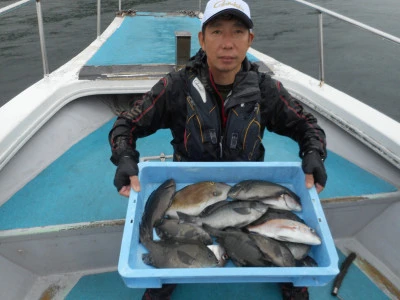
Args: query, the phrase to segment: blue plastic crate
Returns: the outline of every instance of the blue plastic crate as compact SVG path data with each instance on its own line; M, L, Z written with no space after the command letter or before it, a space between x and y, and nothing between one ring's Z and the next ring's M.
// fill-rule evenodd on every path
M291 282L297 286L319 286L327 284L338 274L338 255L317 193L315 188L308 190L305 186L305 178L299 163L277 162L230 162L226 163L170 162L145 162L139 164L139 177L141 184L141 193L136 193L132 191L129 200L118 266L118 270L127 286L133 288L157 288L166 283L219 283L242 282ZM142 254L147 252L146 248L139 243L139 225L146 201L152 192L166 180L171 178L175 179L178 190L189 184L207 180L224 182L233 185L243 180L252 179L266 180L286 186L299 195L303 208L298 214L309 226L315 229L322 240L322 244L311 248L310 255L318 262L318 267L237 267L232 264L228 264L222 268L192 268L158 269L147 265L142 262Z

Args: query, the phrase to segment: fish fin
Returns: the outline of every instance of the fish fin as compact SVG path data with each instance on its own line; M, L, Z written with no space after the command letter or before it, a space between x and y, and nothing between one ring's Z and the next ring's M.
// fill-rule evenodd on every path
M203 209L203 211L197 216L201 217L209 215L213 212L225 205L230 203L231 202L227 200L224 200L217 202L213 204L209 205Z
M188 265L192 265L192 264L195 260L196 259L187 253L183 251L179 250L177 250L177 254L180 261L185 264Z
M251 213L251 210L247 207L235 207L237 208L233 208L233 211L238 214L243 215L247 215Z
M291 242L290 238L289 238L286 236L281 235L277 235L276 238L277 240L287 242Z
M198 224L196 216L189 215L179 211L177 211L177 213L179 220L178 222L179 224L184 223L189 223Z
M150 253L146 253L142 254L142 259L143 263L145 263L147 265L153 266L153 262L152 257Z

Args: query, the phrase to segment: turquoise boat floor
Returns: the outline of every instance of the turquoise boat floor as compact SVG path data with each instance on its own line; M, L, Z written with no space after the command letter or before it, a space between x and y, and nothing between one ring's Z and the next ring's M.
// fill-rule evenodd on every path
M174 64L176 55L176 42L175 31L186 31L191 33L191 50L190 55L193 56L200 48L197 35L201 28L200 20L196 17L192 17L178 14L158 13L145 13L141 12L132 17L126 16L121 24L112 35L86 64L86 66L134 65L143 64ZM154 51L155 48L163 51ZM152 53L152 55L147 54Z
M171 298L172 300L183 299L209 300L234 299L261 299L278 300L282 299L280 288L278 284L274 283L220 283L216 284L182 284L177 286ZM65 298L69 300L86 299L84 300L97 299L111 300L118 299L120 300L127 299L133 300L138 299L142 299L144 289L135 289L126 287L121 277L118 272L109 272L100 274L83 276ZM353 263L350 267L339 291L339 295L342 299L349 300L377 300L390 299ZM339 299L331 294L333 282L321 287L309 287L310 299L321 300L328 300ZM338 251L340 265L345 258L342 253Z
M112 120L73 146L0 207L0 230L23 228L120 219L125 219L127 208L127 199L119 195L113 185L113 180L116 168L109 160L111 153L107 138L110 130L115 120ZM392 192L397 191L396 187L380 179L333 153L329 152L325 165L329 176L326 188L320 195L320 199L339 197L351 197L370 194ZM288 138L266 132L263 141L267 148L266 161L299 161L297 144ZM142 157L158 155L162 152L166 154L172 154L172 148L170 144L171 134L168 130L161 130L154 135L137 141L137 145Z

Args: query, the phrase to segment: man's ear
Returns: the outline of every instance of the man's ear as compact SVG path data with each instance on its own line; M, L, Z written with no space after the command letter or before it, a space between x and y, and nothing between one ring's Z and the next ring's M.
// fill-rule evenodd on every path
M199 43L203 51L204 51L204 46L203 48L204 43L204 39L203 32L201 31L198 33L198 37Z
M251 30L249 33L249 48L251 46L254 39L254 34Z

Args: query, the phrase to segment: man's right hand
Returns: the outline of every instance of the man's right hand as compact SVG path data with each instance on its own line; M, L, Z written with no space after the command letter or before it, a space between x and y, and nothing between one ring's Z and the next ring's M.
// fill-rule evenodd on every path
M138 168L137 164L132 157L128 156L124 156L120 158L119 162L114 179L114 184L116 187L118 192L123 196L129 197L131 186L136 192L140 191L140 184L138 178Z

